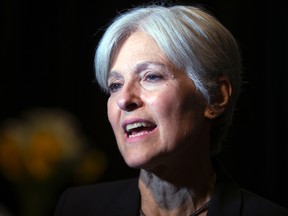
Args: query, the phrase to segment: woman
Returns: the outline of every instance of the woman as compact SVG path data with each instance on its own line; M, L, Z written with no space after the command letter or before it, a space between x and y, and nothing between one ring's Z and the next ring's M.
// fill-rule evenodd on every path
M240 188L221 167L215 158L221 149L221 145L231 123L234 107L240 91L242 66L240 52L236 41L227 29L205 10L197 7L176 5L172 6L152 5L131 9L116 18L107 29L100 42L95 55L95 68L97 81L104 91L110 94L107 105L109 121L113 129L120 152L128 166L140 170L139 178L68 189L62 196L57 207L55 215L70 215L128 216L141 215L154 216L163 215L167 216L172 215L182 216L195 215L208 216L255 215L288 215L287 211L273 203Z

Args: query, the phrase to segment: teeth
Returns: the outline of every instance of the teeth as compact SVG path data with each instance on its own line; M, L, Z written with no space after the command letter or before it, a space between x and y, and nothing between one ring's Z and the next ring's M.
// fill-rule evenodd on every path
M144 135L145 134L147 134L147 132L142 132L138 133L129 135L129 138L131 138Z
M129 132L134 129L140 127L147 127L152 126L152 125L146 122L138 122L131 124L127 124L126 127L126 131Z

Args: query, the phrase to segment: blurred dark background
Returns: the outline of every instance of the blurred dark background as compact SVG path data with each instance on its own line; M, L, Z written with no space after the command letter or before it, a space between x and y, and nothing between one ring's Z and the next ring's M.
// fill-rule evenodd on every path
M106 117L106 97L94 82L93 65L93 54L104 27L116 14L122 10L147 1L117 0L94 1L90 0L69 0L47 1L25 0L1 0L1 30L0 103L0 122L10 118L18 118L24 111L37 107L59 107L73 114L81 124L81 129L89 139L92 147L96 147L106 152L108 156L108 165L106 171L95 182L105 181L134 176L137 172L126 167L120 156L111 130ZM234 124L227 139L226 147L221 155L221 159L231 174L244 188L261 195L281 205L288 207L288 178L287 101L287 78L287 32L288 28L284 1L276 0L272 2L260 2L253 0L207 0L189 1L178 1L186 4L193 3L202 4L215 15L236 37L242 49L245 68L244 77L247 83L238 103ZM14 215L18 214L14 202L15 198L9 187L9 183L1 178L0 193L0 200Z

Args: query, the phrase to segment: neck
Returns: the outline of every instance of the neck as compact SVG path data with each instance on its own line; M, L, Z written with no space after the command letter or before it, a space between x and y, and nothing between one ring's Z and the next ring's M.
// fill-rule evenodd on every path
M171 166L156 167L158 168L150 171L142 169L140 173L139 183L139 187L141 195L141 205L142 211L146 213L146 215L190 215L210 200L211 195L213 191L216 177L211 165L198 163L198 165L193 167L190 165L189 169L171 169Z

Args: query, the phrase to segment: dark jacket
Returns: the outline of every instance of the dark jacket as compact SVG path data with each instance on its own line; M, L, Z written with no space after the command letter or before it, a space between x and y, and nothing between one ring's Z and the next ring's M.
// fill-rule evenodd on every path
M76 187L67 189L61 196L55 211L55 216L139 216L140 200L140 193L138 187L138 179L136 178L130 179L85 186ZM288 216L288 211L272 202L245 190L241 189L237 183L221 168L217 171L217 181L215 190L212 197L207 216Z

